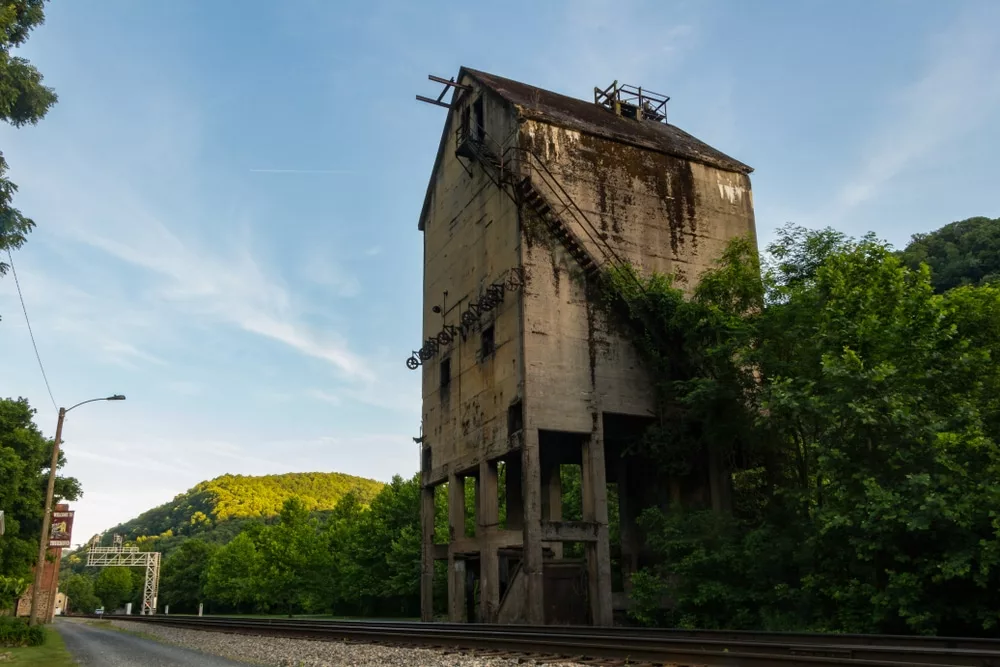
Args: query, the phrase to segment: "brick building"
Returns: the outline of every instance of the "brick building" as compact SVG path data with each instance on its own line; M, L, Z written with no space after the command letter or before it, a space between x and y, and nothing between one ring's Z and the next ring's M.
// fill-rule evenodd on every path
M42 577L42 594L39 599L41 613L40 618L51 623L56 610L56 598L58 590L62 551L62 547L49 547ZM33 582L18 601L15 612L17 616L29 617L31 609L31 601L33 586ZM70 507L66 504L56 504L54 510L56 512L67 512Z

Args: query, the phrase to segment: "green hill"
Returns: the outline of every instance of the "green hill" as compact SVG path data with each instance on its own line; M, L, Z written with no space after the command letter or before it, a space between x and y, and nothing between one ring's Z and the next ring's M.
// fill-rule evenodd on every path
M932 273L932 283L938 293L963 285L979 285L989 283L1000 283L1000 218L975 217L946 225L930 233L913 235L910 243L899 255L910 268L915 268L922 262L928 264Z
M197 485L169 502L144 512L135 518L104 531L102 543L110 544L114 533L122 534L125 540L149 549L154 542L156 550L169 552L189 537L198 536L210 542L227 543L247 521L265 521L277 515L286 499L293 496L299 497L311 512L331 511L343 496L353 490L365 505L384 486L381 482L340 473L322 473L314 472L260 476L224 475ZM75 563L74 554L67 554L69 564Z

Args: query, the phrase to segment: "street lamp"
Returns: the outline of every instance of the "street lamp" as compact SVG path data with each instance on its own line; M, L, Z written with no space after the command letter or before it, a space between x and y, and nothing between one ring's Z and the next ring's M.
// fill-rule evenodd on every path
M98 401L121 401L127 399L124 395L116 394L111 396L86 400L67 408L59 408L57 427L53 446L50 470L46 495L38 558L35 570L29 621L29 625L36 625L39 619L38 605L51 522L51 512L58 461L59 449L64 420L66 413L82 405Z

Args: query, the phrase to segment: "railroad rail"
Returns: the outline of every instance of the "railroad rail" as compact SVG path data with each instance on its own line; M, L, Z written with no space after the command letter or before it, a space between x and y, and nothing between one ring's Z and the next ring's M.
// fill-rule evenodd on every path
M897 667L920 665L931 667L1000 667L1000 640L965 638L791 633L556 626L525 626L407 622L403 621L341 621L265 618L171 616L131 616L105 615L106 619L125 620L218 632L421 647L533 659L540 662L575 661L598 665L697 665L709 667L759 667L779 665L850 665L876 667Z

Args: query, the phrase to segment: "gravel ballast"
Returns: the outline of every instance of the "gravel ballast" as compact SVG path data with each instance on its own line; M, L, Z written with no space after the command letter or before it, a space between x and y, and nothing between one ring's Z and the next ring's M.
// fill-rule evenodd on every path
M155 624L114 620L110 623L119 629L142 633L165 643L186 647L206 653L255 664L279 667L501 667L523 665L524 661L508 658L464 655L428 649L402 648L387 646L233 634L185 629ZM551 667L583 667L578 663L546 663Z

